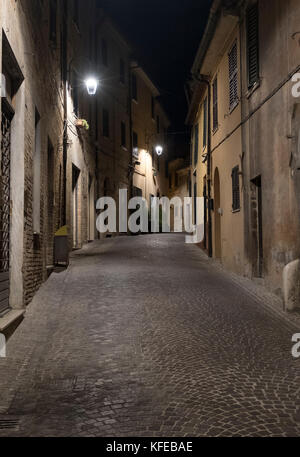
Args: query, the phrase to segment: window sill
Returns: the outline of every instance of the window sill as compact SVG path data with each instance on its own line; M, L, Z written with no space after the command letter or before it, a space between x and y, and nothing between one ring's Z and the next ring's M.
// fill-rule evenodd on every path
M214 135L218 132L219 128L219 124L214 130L213 128L212 134Z
M261 83L260 79L259 81L255 83L255 84L251 86L253 87L248 88L248 90L246 94L246 98L248 99L251 98L251 97L256 90L260 87Z
M132 98L132 101L136 104L138 104L138 101L136 99Z
M240 213L241 212L241 208L234 210L232 210L232 214Z
M237 100L233 106L229 108L229 114L230 116L239 105L239 100Z

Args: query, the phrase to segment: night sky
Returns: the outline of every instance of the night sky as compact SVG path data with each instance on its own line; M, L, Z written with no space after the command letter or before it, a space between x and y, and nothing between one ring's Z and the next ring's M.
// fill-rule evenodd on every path
M132 45L139 62L152 79L161 92L163 105L172 122L171 131L182 131L186 129L184 122L187 112L187 105L184 90L184 84L189 75L207 20L212 0L100 0L104 9L108 12L120 30Z

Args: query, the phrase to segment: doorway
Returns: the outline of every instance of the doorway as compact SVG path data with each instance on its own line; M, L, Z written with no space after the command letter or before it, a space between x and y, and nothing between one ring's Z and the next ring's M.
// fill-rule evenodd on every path
M47 181L48 197L47 202L48 210L47 215L48 219L47 226L47 266L53 266L54 232L54 216L53 218L54 210L54 149L52 143L48 137L47 158Z
M263 276L263 237L262 204L262 192L261 175L251 181L251 225L252 247L252 259L253 277L262 278Z
M73 217L73 247L74 249L78 248L79 244L79 181L80 171L73 163L72 165L72 183Z
M221 205L220 198L220 180L218 168L216 168L214 176L214 217L215 229L214 233L215 237L215 258L220 259L222 258L221 245L221 217L220 212L219 210Z

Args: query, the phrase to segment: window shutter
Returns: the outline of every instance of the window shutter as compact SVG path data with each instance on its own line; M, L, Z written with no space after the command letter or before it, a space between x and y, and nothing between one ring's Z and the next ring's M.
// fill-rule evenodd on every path
M218 84L217 77L216 77L213 83L213 130L215 131L218 127Z
M195 127L194 132L194 165L196 165L198 161L198 156L199 138L199 128L198 123Z
M235 43L232 48L229 54L229 100L230 110L232 110L238 103L238 68L237 47L237 43Z
M239 176L239 168L237 165L232 171L232 210L235 211L239 210L240 208L240 195Z
M248 70L248 82L249 88L259 81L259 32L258 9L258 4L256 3L248 9L247 14L247 48Z

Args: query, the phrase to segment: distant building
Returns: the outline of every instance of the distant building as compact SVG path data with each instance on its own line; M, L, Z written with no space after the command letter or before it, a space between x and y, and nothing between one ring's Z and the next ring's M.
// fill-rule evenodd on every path
M132 145L133 151L133 196L143 196L147 201L149 206L152 197L163 196L167 195L168 188L167 147L167 133L170 122L161 105L158 100L160 93L144 70L137 63L132 63L132 134L133 141ZM157 153L157 146L159 146L163 149Z
M169 162L168 167L169 185L168 196L170 200L174 197L179 197L184 205L184 198L190 196L190 173L191 169L190 165L188 161L182 158L178 158ZM172 232L174 229L174 208L175 207L171 206L170 221L170 226Z

